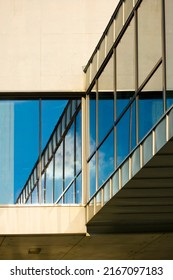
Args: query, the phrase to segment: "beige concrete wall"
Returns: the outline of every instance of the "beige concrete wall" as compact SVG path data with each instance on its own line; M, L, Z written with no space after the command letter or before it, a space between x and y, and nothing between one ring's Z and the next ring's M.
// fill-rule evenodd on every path
M0 235L7 234L85 234L86 230L85 225L85 208L81 206L70 206L66 205L62 206L55 205L49 206L41 206L23 205L25 206L15 205L17 206L9 205L4 206L0 205Z
M0 91L41 91L84 90L84 77L82 67L86 64L109 20L119 0L66 0L62 1L52 0L0 0Z

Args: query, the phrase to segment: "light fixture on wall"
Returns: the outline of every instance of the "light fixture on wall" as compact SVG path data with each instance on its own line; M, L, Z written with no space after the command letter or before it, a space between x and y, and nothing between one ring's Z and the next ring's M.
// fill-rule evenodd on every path
M39 254L41 252L41 248L29 248L28 253L29 254Z

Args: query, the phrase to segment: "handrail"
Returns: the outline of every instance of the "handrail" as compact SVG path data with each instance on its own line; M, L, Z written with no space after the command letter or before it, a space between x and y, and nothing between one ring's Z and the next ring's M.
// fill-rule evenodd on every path
M86 208L94 198L100 191L109 181L114 176L117 171L118 170L122 167L128 158L131 157L134 152L146 139L151 133L152 131L156 129L156 128L159 124L164 119L166 115L168 115L173 108L173 104L160 118L156 123L147 133L140 141L125 158L121 163L110 175L106 180L98 189L90 198L87 202L85 206Z

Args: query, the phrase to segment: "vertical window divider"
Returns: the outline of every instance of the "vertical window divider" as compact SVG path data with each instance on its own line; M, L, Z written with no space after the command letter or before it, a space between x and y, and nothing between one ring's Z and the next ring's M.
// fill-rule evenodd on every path
M41 158L42 148L42 101L40 97L39 102L39 171L38 178L39 176L38 183L38 203L41 204L42 202L42 185L41 187L42 181L41 182L42 173L41 175L42 171L42 162Z
M63 190L61 191L64 192L65 188L65 140L64 138L62 144L63 142L63 167L62 165L63 171L63 179L62 177L63 181L63 185L62 183ZM62 203L64 203L64 195L62 198Z
M53 185L52 198L53 200L52 201L54 204L55 198L55 153L53 156L53 160L52 158L53 162Z
M114 47L113 54L113 77L114 81L113 79L114 95L114 122L116 121L117 113L117 75L116 77L117 73L116 58L116 50ZM116 169L117 165L117 157L116 140L116 126L114 126L114 169Z
M98 148L97 150L98 144L98 132L99 134L98 127L98 109L99 111L98 104L98 94L99 96L98 87L98 80L96 80L96 191L98 188Z
M74 176L75 178L77 174L76 173L76 118L75 116L74 123ZM76 178L74 181L74 191L73 200L75 204L76 202Z
M162 71L163 87L163 105L164 113L165 113L167 109L166 94L166 87L167 89L166 80L166 38L165 15L165 0L161 0L161 22L162 46Z
M135 47L134 49L135 55L134 54L135 59L135 93L137 92L139 84L138 79L138 14L136 9L134 12L134 21L135 26L134 28L135 32L134 36L135 44L134 43ZM139 97L137 94L136 99L136 144L140 143L139 142L139 111Z

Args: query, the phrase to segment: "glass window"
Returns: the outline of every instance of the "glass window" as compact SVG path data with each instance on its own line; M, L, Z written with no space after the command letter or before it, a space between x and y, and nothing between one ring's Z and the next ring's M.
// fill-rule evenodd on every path
M134 37L134 19L133 19L127 29L117 47L116 52L116 57L117 65L116 70L117 92L117 107L116 111L117 117L118 117L120 113L121 113L128 103L130 98L134 95L135 87L135 67L134 63L135 59L134 56L135 52Z
M63 100L43 100L42 103L42 150L43 150L48 141L48 140L54 129L67 103L67 101Z
M96 189L96 156L94 155L88 164L89 168L89 198L95 193Z
M53 201L53 186L54 182L53 184L54 179L53 164L53 159L49 164L46 170L46 203L52 203Z
M96 93L92 92L91 92L89 96L89 137L90 137L89 141L90 145L89 150L89 154L90 156L95 149L96 147Z
M117 157L117 166L119 166L129 153L130 151L130 107L123 116L118 123L116 127L116 133L117 139L116 143Z
M82 175L81 174L77 177L76 182L76 197L75 202L78 204L82 202Z
M156 73L152 76L148 83L142 91L139 96L139 140L141 140L159 119L163 113L163 102L162 81L162 67L159 67L159 68Z
M161 0L143 0L138 10L138 58L139 80L139 86L143 82L161 57L162 56L161 37Z
M173 90L167 90L167 95L166 93L167 101L167 108L169 109L173 104Z
M61 144L56 152L55 157L55 179L54 196L54 201L55 203L61 194L62 194L63 190L63 143L61 143Z
M99 143L101 142L106 135L107 133L113 125L114 123L114 97L113 93L108 93L108 92L106 93L100 93L99 96L98 106L99 104L98 113L98 125Z
M99 188L104 182L110 175L113 172L114 168L114 136L113 131L104 142L99 149L98 156L98 178Z
M37 184L34 189L34 191L33 189L31 196L32 194L32 204L38 204L38 189Z
M46 201L46 173L44 173L43 172L41 181L42 191L42 203L45 203Z
M134 147L135 149L136 143L136 101L134 101L131 106L130 109L130 149L131 151Z
M64 203L67 204L73 204L75 200L75 193L74 189L75 191L74 183L72 183L72 184L67 191L64 196Z
M64 185L65 189L74 177L75 173L74 175L74 123L70 128L68 132L65 137L65 187Z
M24 186L35 163L38 158L39 150L39 135L38 131L39 123L39 110L38 101L24 101L26 100L20 101L0 101L0 169L0 186L2 186L1 191L0 203L13 203L16 199Z
M77 116L76 119L76 173L77 175L80 170L81 170L82 166L82 147L81 130L81 111L80 111Z
M114 121L114 85L113 72L113 68L114 56L112 56L98 80L98 88L99 92L98 97L98 137L99 143L101 142L106 135L109 130L113 125Z

